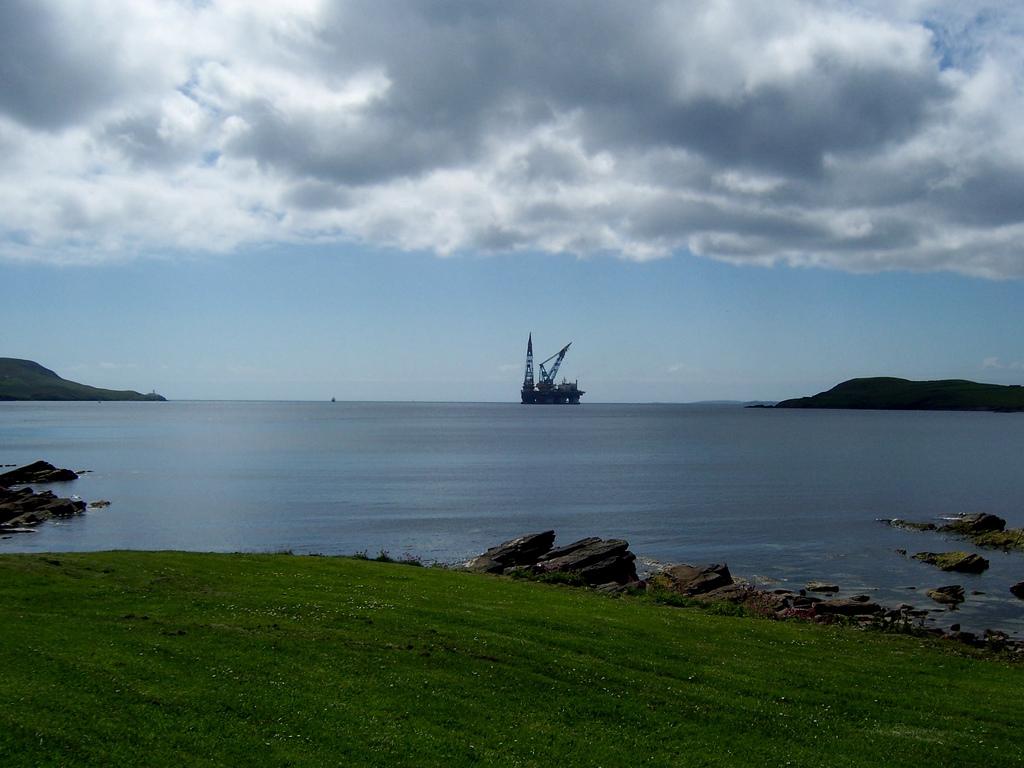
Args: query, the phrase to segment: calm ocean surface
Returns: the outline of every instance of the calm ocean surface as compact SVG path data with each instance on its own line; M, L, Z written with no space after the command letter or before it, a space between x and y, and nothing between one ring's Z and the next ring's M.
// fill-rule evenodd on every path
M1014 527L1024 526L1024 415L976 413L780 411L721 406L583 404L578 407L526 407L510 404L168 402L164 403L0 403L0 464L22 464L38 458L91 473L53 490L113 504L78 518L0 540L0 552L96 550L121 548L350 554L361 550L445 561L460 561L502 540L528 531L555 528L560 544L588 535L626 538L642 560L670 562L726 561L736 576L797 588L809 579L836 580L847 595L863 590L888 603L934 607L922 589L956 582L985 595L971 595L959 612L937 616L940 625L960 620L966 629L993 626L1024 632L1024 602L1010 596L1008 586L1024 579L1024 555L983 552L993 565L983 576L948 574L894 553L975 548L937 534L897 531L875 521L885 516L927 520L976 510L1000 514Z

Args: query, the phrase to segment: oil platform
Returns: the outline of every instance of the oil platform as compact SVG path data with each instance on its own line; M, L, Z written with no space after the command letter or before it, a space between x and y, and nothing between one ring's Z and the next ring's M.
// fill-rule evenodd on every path
M555 380L560 366L570 346L571 342L556 353L539 364L540 380L535 383L532 338L532 332L528 339L525 375L521 392L522 404L578 404L584 392L578 388L578 382L569 382L563 378L562 383L556 384ZM546 366L554 360L549 372Z

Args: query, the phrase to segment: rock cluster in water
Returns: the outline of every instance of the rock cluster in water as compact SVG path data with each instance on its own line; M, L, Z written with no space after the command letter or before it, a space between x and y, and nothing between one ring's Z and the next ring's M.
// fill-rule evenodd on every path
M71 470L58 468L44 461L38 461L0 475L0 534L32 531L30 527L50 519L71 517L85 512L86 502L76 499L59 497L51 491L36 492L26 484L61 482L76 479L79 475Z
M71 517L82 513L86 508L86 503L81 500L57 497L52 491L35 492L29 487L13 490L0 488L0 533L6 528L11 529L34 525L53 518Z
M8 488L16 485L43 484L73 480L78 478L78 474L70 469L58 468L48 462L40 460L16 469L0 474L0 487Z
M962 515L942 525L931 522L910 521L898 518L882 520L891 527L920 531L935 531L957 535L967 539L979 546L990 548L1008 550L1015 549L1024 550L1024 529L1007 529L1005 520L999 516L987 513L976 513Z
M978 574L988 569L989 561L976 554L958 551L944 553L920 552L913 555L914 559L933 565L944 571L952 571Z
M949 585L927 590L926 592L927 596L939 604L956 605L963 602L965 598L965 589L960 585Z
M1007 529L1004 518L988 513L963 514L941 526L931 522L911 521L897 518L881 520L890 527L916 531L934 531L962 537L979 546L1007 551L1012 550L1024 550L1024 529ZM979 555L960 551L942 553L920 552L913 555L914 559L937 566L942 570L978 574L988 569L989 561ZM937 602L944 604L956 604L964 600L963 589L957 585L960 594L943 592L953 587L944 587L927 591L928 595ZM1024 582L1010 586L1010 593L1024 600ZM904 550L896 550L901 554L906 554Z

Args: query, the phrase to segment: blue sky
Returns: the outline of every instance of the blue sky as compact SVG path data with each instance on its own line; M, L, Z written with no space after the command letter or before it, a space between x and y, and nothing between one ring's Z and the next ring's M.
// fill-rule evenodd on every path
M178 260L95 267L0 266L6 355L34 359L70 378L102 386L155 389L173 398L515 400L527 333L533 331L538 353L546 355L573 340L563 373L578 379L592 401L688 401L706 399L774 399L814 392L855 375L896 375L911 378L959 377L1000 382L1024 381L1024 347L1018 331L1024 288L1020 281L992 281L947 274L890 273L857 275L823 269L735 266L683 254L655 262L635 263L610 257L578 258L546 254L438 259L430 254L307 245L191 261Z
M0 355L34 359L70 378L102 386L155 389L172 398L514 400L529 331L542 357L573 341L563 373L579 378L588 402L779 398L809 394L854 376L955 377L1014 383L1024 376L1024 346L1018 340L1024 259L1024 16L1020 3L929 0L636 1L576 0L350 2L346 0L104 0L6 0L0 14Z

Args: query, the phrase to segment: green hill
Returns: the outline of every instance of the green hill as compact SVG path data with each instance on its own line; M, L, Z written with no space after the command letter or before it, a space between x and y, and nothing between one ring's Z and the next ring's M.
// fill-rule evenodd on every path
M997 385L958 380L915 381L888 377L852 379L839 384L830 390L812 396L781 401L776 408L826 408L849 409L998 411L1006 412L1024 411L1024 388L1018 385Z
M0 401L24 400L47 401L165 401L164 397L155 393L145 394L129 390L120 391L98 388L63 379L54 372L32 361L12 358L0 358Z

